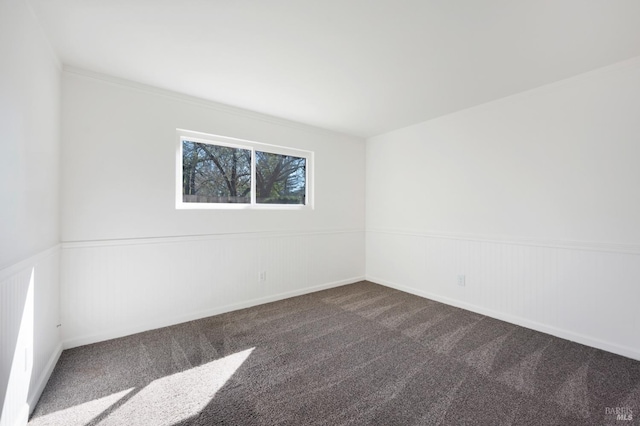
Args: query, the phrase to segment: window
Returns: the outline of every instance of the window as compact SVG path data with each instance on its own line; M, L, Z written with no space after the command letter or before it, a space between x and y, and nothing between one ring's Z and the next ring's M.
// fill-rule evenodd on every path
M176 207L182 209L223 208L275 208L292 209L311 208L310 184L309 179L313 156L312 152L193 132L178 130L179 145L177 154L177 188Z
M251 162L252 154L251 150L201 143L188 140L184 140L182 144L182 156L183 202L204 203L251 203Z
M256 183L257 203L266 204L293 204L304 205L306 194L306 158L256 151Z

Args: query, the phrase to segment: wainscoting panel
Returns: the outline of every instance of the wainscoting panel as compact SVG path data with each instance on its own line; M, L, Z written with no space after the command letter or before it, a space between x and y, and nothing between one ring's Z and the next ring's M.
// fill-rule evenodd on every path
M295 233L262 233L70 243L63 243L61 300L63 341L65 348L69 348L243 308L364 279L364 231L360 230Z
M56 246L0 271L0 404L1 409L0 426L26 425L29 413L33 410L62 350L59 328L59 265L60 247Z
M595 244L580 244L498 239L379 230L369 230L366 236L366 260L368 280L446 303L635 359L640 359L640 253L637 248ZM458 285L458 275L465 275L465 286Z

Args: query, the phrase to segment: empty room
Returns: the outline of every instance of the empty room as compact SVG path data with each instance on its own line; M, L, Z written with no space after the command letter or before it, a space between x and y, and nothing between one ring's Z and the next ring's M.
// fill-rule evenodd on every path
M149 425L640 425L640 2L636 0L324 0L0 0L0 426Z

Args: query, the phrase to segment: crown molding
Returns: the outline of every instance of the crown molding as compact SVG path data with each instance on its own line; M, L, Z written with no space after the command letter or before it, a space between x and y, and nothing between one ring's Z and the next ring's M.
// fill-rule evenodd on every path
M315 126L249 110L169 90L101 73L88 70L67 65L63 65L63 73L69 75L82 78L90 79L144 93L162 97L217 111L223 113L243 117L317 134L333 136L352 140L366 141L362 137Z
M25 0L25 3L33 19L34 19L42 40L46 47L45 48L48 52L54 64L58 71L63 71L64 66L58 54L46 32L39 18L29 0Z

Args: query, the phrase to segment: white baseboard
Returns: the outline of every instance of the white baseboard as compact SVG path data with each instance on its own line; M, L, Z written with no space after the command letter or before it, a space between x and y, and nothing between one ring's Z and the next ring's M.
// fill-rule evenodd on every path
M378 284L422 297L490 317L554 336L588 346L603 350L640 361L640 352L632 348L600 340L592 337L551 326L517 316L507 314L472 304L447 297L442 296L422 290L402 285L372 276L367 276L365 280Z
M23 426L27 425L29 416L30 410L29 404L25 403L20 410L20 411L18 415L13 424L13 426Z
M36 405L41 396L48 381L61 355L63 348L62 342L61 344L60 342L52 354L46 366L41 374L35 387L33 392L28 401L28 413L31 414L35 408Z
M24 426L28 423L30 414L33 412L56 365L62 352L62 343L60 342L51 355L46 366L38 379L37 383L27 402L23 404L16 419L15 419L12 426Z
M117 338L146 331L178 324L251 307L323 290L353 283L365 280L364 275L342 280L273 295L249 300L247 301L223 306L179 316L168 319L164 318L138 325L80 337L63 341L63 348L67 349Z

